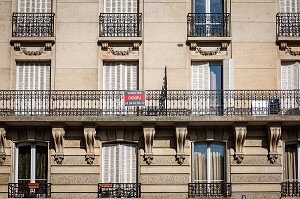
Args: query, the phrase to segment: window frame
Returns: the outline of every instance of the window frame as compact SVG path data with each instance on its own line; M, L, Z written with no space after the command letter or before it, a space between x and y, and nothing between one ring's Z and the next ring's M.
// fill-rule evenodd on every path
M287 182L300 182L300 143L299 143L295 141L290 141L292 142L285 142L284 145L284 151L283 149L284 154L283 167L283 171L284 181ZM299 179L287 179L287 178L285 170L287 169L286 166L288 166L284 163L286 163L286 157L285 152L286 154L285 148L286 150L287 145L296 145L297 147L297 154L296 158L297 166L297 178ZM291 180L293 181L290 181Z
M115 184L121 183L119 184L125 183L123 184L130 183L138 183L139 181L139 161L139 144L135 142L129 142L125 141L119 142L114 141L112 142L103 142L101 145L101 181L103 183L117 183ZM118 145L116 146L123 145L128 145L135 146L136 155L135 166L135 182L105 182L104 177L105 177L104 174L108 172L104 171L105 167L104 166L105 162L104 149L104 145ZM119 172L121 171L121 167L119 167ZM118 157L113 157L116 158Z
M227 147L228 143L227 142L217 141L210 141L212 142L204 141L195 141L191 143L193 144L192 145L191 150L192 150L191 157L191 182L194 183L200 183L202 182L195 182L194 175L194 162L193 164L194 158L194 153L195 155L194 149L196 144L206 144L206 146L208 146L212 144L219 144L223 145L224 149L224 159L223 172L224 170L223 178L222 182L211 182L211 177L209 180L207 176L206 178L207 178L206 182L203 181L202 183L223 183L227 183L228 176L227 175L227 169L228 165L226 164L228 163L227 156L228 158ZM208 165L211 166L211 162L207 161L206 170L207 168L206 173L209 173L210 176L210 167L208 167ZM207 147L207 151L209 151L208 149Z
M32 143L30 142L24 142L22 143L16 143L14 149L15 147L14 158L14 181L15 183L19 183L19 175L18 177L19 171L19 147L24 146L29 146L31 147L30 152L30 183L35 183L37 179L36 178L36 147L37 145L45 147L47 147L47 166L46 170L47 174L47 178L45 180L48 184L49 180L49 143L37 142Z

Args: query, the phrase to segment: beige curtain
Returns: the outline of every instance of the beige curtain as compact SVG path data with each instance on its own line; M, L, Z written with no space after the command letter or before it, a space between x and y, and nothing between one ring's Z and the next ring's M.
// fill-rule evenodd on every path
M295 144L291 145L286 145L285 148L285 175L286 181L290 181L290 182L299 180L298 179L297 168L297 145Z
M204 144L195 144L194 146L193 167L194 174L193 179L194 179L194 183L206 183L209 179L212 183L223 182L224 180L224 165L225 161L224 156L225 152L225 148L223 144L206 144L202 143ZM207 178L207 166L210 165L210 179ZM207 162L207 156L209 155L210 162ZM210 154L207 153L210 151Z

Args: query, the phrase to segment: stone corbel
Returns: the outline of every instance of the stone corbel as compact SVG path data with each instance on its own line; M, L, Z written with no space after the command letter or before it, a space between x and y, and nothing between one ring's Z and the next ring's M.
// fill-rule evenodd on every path
M132 50L135 51L139 51L140 42L133 42L133 45Z
M21 43L19 42L15 42L14 45L14 50L16 51L20 51Z
M52 134L54 142L55 148L55 157L54 157L57 164L62 164L62 162L64 158L64 151L63 153L64 147L64 143L63 145L65 132L64 128L52 128Z
M278 158L278 145L281 135L281 126L279 125L272 125L274 124L270 125L269 124L268 133L269 151L268 158L272 164L276 163Z
M45 42L45 51L51 51L52 46L52 42Z
M94 158L95 160L95 155L94 151L95 143L96 129L94 128L84 128L84 135L86 147L86 154L85 159L89 165L93 164Z
M223 42L222 41L220 50L223 51L227 51L228 45L228 43L227 42Z
M147 164L151 164L153 160L153 143L155 132L155 128L153 127L144 127L143 129L144 135L145 151L144 156L144 160L145 160Z
M5 150L6 134L6 130L4 128L0 128L0 165L1 165L5 162L6 156Z
M176 159L178 163L178 164L182 165L185 159L185 150L184 152L186 138L187 134L187 127L176 127L176 140L177 148Z
M198 46L196 42L192 42L191 44L190 42L190 49L191 51L195 51Z
M236 124L234 127L234 133L235 147L235 151L234 158L238 164L240 164L244 158L244 154L243 149L245 140L247 133L247 128L246 124Z
M287 43L285 42L281 42L279 45L279 47L281 51L285 51L287 48Z
M101 42L101 50L103 51L107 51L109 46L109 43L107 42Z

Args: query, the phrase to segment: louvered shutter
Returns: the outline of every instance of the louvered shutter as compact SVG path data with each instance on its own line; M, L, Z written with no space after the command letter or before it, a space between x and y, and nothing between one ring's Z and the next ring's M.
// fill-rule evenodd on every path
M192 90L197 90L194 93L192 97L192 109L193 114L198 114L200 115L205 114L209 111L209 107L210 99L208 94L210 89L210 74L209 63L207 62L193 62L191 68L192 66Z
M233 60L231 59L225 59L227 60L223 60L223 90L233 90L234 88L234 69ZM234 97L230 95L232 93L230 92L225 92L222 97L223 99L223 105L225 113L231 114L231 112L229 111L233 110L234 106Z
M51 9L52 5L51 4L51 0L18 0L18 12L21 13L51 13Z
M299 66L300 64L297 62L292 62L294 63L289 62L288 63L284 63L281 67L281 89L284 90L290 90L299 89L299 71L300 73Z
M102 182L105 183L111 182L112 183L135 183L136 181L136 145L126 144L104 144L102 150Z
M19 92L19 95L17 103L17 108L20 114L47 114L49 111L49 96L47 90L50 90L50 63L24 62L17 62L16 71L17 71L16 76L16 89L19 90L27 90L27 91L31 90L36 92L32 92L33 95L32 97L27 97L25 96L31 93L31 92ZM36 91L40 89L42 91Z
M137 1L139 0L105 0L104 3L104 12L107 13L137 13Z
M300 10L300 4L299 0L280 0L280 12L285 13L298 13Z

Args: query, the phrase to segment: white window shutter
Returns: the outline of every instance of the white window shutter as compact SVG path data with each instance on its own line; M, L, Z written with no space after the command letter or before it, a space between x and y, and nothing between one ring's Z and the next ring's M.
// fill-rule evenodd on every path
M104 3L104 12L107 13L136 13L137 11L137 1L139 0L105 0Z
M18 12L23 13L51 13L51 0L18 0Z
M284 90L292 90L299 89L299 63L297 62L291 63L293 62L290 62L282 64L281 69L281 89Z
M227 60L223 60L223 89L226 90L233 90L234 88L234 70L233 59L225 59Z
M207 62L193 62L192 65L192 90L210 90L210 74L209 63Z

